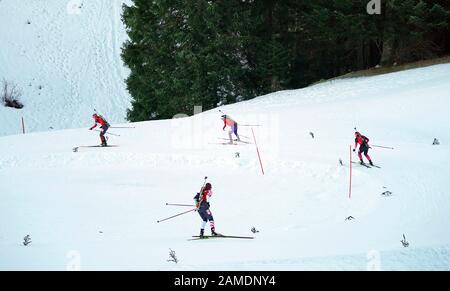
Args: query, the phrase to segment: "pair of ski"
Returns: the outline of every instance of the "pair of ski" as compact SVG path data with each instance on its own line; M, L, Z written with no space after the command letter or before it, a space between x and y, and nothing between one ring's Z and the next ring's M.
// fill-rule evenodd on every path
M105 146L101 145L93 145L91 146L79 146L75 147L71 150L73 150L73 152L78 152L79 148L90 148L105 147L118 147L118 145L109 145Z
M234 143L226 142L220 143L218 144L229 145L240 145L251 144L253 143L241 140L234 139L233 142ZM225 140L229 141L229 139L225 138L218 138L221 140Z
M351 162L355 164L356 164L369 168L375 167L376 168L382 168L376 165L369 165L364 163L356 162Z
M193 238L188 240L199 240L208 239L225 238L243 239L254 239L254 237L244 236L232 236L219 234L217 235L204 235L203 237L197 236L192 236Z

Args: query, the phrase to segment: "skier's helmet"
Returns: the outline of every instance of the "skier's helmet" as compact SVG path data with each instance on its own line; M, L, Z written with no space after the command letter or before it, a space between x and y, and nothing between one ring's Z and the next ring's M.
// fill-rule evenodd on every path
M210 183L206 183L204 189L207 190L211 190L212 186Z
M360 136L361 134L360 133L356 131L355 134L355 136Z
M222 115L221 118L224 119L226 118L226 115Z

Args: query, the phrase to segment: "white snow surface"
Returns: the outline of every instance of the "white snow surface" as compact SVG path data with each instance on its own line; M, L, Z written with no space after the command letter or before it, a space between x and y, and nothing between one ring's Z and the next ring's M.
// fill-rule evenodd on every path
M23 91L23 95L20 99L25 106L22 110L0 107L0 136L22 133L21 117L24 118L26 132L33 132L89 126L94 108L108 117L111 122L125 122L126 109L130 107L130 98L124 81L129 74L120 57L122 43L128 38L121 20L122 4L130 1L118 0L96 0L92 1L82 0L0 0L0 80L5 79L18 85Z
M450 138L450 63L379 76L331 81L304 89L280 92L220 108L240 123L239 131L244 140L253 142L253 127L265 173L261 169L254 144L222 145L228 133L222 131L221 112L213 110L185 118L122 125L137 127L129 129L112 128L108 143L119 147L99 148L81 148L74 153L72 147L99 144L98 132L90 132L86 128L0 137L0 270L342 270L450 270ZM218 232L229 235L254 236L254 240L230 239L188 240L199 233L201 220L197 212L191 212L157 224L161 219L192 209L188 207L166 206L166 202L191 204L206 175L213 186L211 208ZM352 193L349 198L349 159L355 126L371 140L371 145L392 146L393 150L374 147L368 152L381 169L353 164ZM175 251L179 263L170 262L169 251ZM30 234L32 243L24 247L23 238ZM432 146L433 138L438 138L441 144ZM402 246L403 234L410 246ZM391 196L380 195L386 191L392 192ZM245 124L260 124L250 128ZM251 227L259 231L252 234Z

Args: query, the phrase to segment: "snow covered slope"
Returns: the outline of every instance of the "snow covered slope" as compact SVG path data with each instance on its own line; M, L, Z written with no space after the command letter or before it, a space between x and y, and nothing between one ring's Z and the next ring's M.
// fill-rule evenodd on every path
M71 147L99 144L98 135L83 128L0 138L0 269L173 270L450 270L450 179L450 117L449 112L450 64L373 77L333 81L303 89L276 93L221 108L241 124L239 131L246 141L253 142L251 127L243 125L260 124L254 127L265 175L261 171L254 144L222 145L226 136L217 109L183 119L137 123L134 129L111 129L109 143L119 147L101 148L80 148L75 154ZM255 235L255 240L219 239L189 241L190 236L199 234L200 218L195 211L157 224L160 219L191 209L187 207L166 206L166 202L190 204L206 175L214 187L211 208L218 232L231 235ZM373 147L369 153L381 169L354 165L352 195L349 199L349 145L353 143L354 126L371 139L371 145L394 146L394 150ZM169 250L174 250L179 260L178 264L169 261ZM27 233L33 242L27 246L21 244ZM439 138L441 146L430 145L434 138ZM410 244L407 248L402 245L403 235ZM393 192L391 196L382 196L385 191ZM252 234L251 227L259 231Z
M25 106L23 110L14 110L0 106L0 135L16 134L21 132L21 116L25 119L26 131L31 132L87 126L91 121L92 110L95 108L114 122L124 122L125 114L130 102L130 98L124 83L127 74L120 57L121 47L127 35L120 19L122 0L98 0L94 1L76 0L29 0L25 1L9 0L1 0L0 5L0 80L4 78L18 84L24 91L22 99Z

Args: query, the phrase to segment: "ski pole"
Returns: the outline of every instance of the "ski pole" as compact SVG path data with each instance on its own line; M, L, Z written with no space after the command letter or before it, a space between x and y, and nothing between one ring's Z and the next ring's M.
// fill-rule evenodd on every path
M178 204L166 203L167 206L190 206L194 207L196 205L184 204Z
M136 127L132 126L134 127L118 127L112 126L109 128L123 129L132 129Z
M261 126L263 125L257 124L254 125L250 124L238 124L238 126L242 126L246 127L257 126L255 127Z
M393 149L391 150L395 149L393 147L389 147L376 145L370 145L371 147L375 147L389 149Z
M178 214L172 216L161 220L158 220L157 223L158 223L171 219L176 217L190 212L195 211L198 209L196 208L192 209Z
M106 134L116 136L120 136L120 135L108 132L106 132ZM101 132L103 131L97 130L93 130L97 132Z

